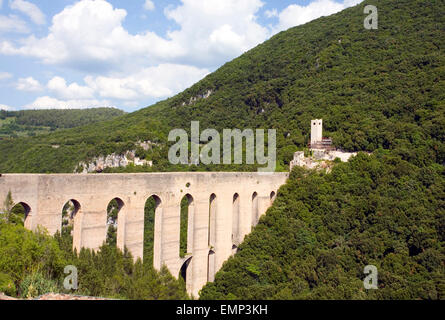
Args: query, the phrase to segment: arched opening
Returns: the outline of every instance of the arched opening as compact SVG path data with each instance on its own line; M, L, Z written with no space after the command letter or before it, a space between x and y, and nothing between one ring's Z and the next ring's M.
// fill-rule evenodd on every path
M257 192L254 192L252 196L252 226L255 226L258 222L259 217L258 208L258 196Z
M240 241L239 237L240 231L240 220L239 222L240 216L240 198L238 193L235 193L233 197L232 210L232 244L237 246L238 245Z
M208 282L212 282L214 281L215 271L215 252L214 250L210 250L208 255L207 274L207 280Z
M210 283L213 281L215 272L215 250L214 252L216 241L216 232L217 206L217 198L215 194L211 194L209 201L209 217L208 240L208 245L210 249L209 252L207 264L207 279Z
M187 278L188 268L190 264L192 257L191 257L185 261L182 266L179 274L180 276L184 281L187 285Z
M272 205L276 198L276 194L273 190L270 195L270 204Z
M191 228L193 224L192 222L194 213L194 203L193 198L189 193L183 197L181 201L180 224L180 248L179 257L184 258L187 254L191 254L192 248L192 230Z
M146 200L144 211L144 230L143 253L143 263L146 264L153 265L154 260L155 242L155 228L157 213L161 208L161 200L157 195L153 195Z
M107 228L106 243L110 245L115 246L117 243L117 235L118 219L118 215L124 205L124 203L121 199L117 198L113 198L109 203L107 207Z
M75 224L74 222L76 216L80 210L81 207L79 202L73 199L66 202L62 209L62 218L61 231L60 233L62 238L66 240L68 247L72 247Z
M13 205L13 207L9 210L9 214L7 219L9 223L25 226L26 222L27 219L31 211L31 209L29 205L23 202L19 202L19 203Z
M208 239L208 245L210 249L213 249L215 245L216 241L216 226L217 206L217 202L216 200L217 198L215 194L210 195L209 204L209 218Z

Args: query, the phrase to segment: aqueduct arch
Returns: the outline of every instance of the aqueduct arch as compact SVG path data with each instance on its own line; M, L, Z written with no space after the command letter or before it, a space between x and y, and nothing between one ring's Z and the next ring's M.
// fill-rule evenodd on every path
M81 204L77 200L73 199L68 199L70 200L66 201L62 208L61 233L69 231L72 236L74 241L74 233L76 235L76 239L79 239L79 235L75 233L79 230L80 226L78 222L80 218Z
M252 197L251 204L252 212L252 226L254 226L258 223L259 215L258 193L257 192L253 192Z
M60 210L69 198L75 205L73 236L73 247L79 249L83 247L94 249L98 249L106 239L108 227L107 222L107 209L110 199L119 199L119 210L117 218L117 246L122 249L126 247L135 258L143 258L144 246L144 210L147 200L152 196L155 200L154 232L153 247L153 266L159 270L165 264L174 276L185 276L188 292L196 297L199 291L208 280L212 281L215 274L233 253L233 249L243 240L271 204L280 186L285 183L289 173L261 174L257 173L212 172L189 172L185 173L97 174L80 175L76 174L4 174L0 176L0 200L5 199L10 190L14 200L27 204L29 212L24 226L34 231L39 225L47 229L50 234L60 231L62 226L62 217ZM185 257L180 258L180 245L181 201L185 195L189 201L187 236L187 253Z
M29 223L29 219L28 218L31 212L31 208L27 203L23 202L17 202L19 203L14 203L13 207L11 209L12 213L17 212L17 214L20 214L20 216L16 216L15 218L21 221L26 228ZM23 217L21 216L23 213Z
M240 242L240 197L238 193L233 194L232 213L232 242L233 250L237 248Z

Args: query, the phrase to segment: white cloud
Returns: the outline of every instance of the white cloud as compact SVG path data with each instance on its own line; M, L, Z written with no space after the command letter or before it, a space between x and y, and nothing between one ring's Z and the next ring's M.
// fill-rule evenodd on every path
M0 110L12 111L16 109L12 107L6 105L0 104Z
M107 98L125 100L137 100L147 98L155 98L168 97L185 89L208 74L208 70L198 68L191 66L168 64L161 64L158 66L146 68L136 73L126 76L103 76L93 77L89 76L85 78L86 84L96 92L101 98Z
M89 99L94 97L94 90L90 88L85 86L81 86L76 83L73 83L67 86L65 79L58 77L53 77L47 84L48 89L56 93L57 96L66 99Z
M231 25L225 24L212 32L210 35L210 43L214 45L213 50L218 52L222 55L228 52L231 52L236 55L237 51L244 46L245 37L241 35L234 31Z
M68 6L61 12L53 17L49 35L43 38L30 37L20 42L24 45L17 47L9 41L0 42L0 52L4 54L36 57L49 64L60 64L91 72L95 68L101 71L106 70L124 69L127 64L139 65L145 61L154 61L158 57L165 59L171 58L181 54L181 48L170 42L159 37L154 33L150 32L134 35L129 34L121 24L128 13L122 9L114 9L111 4L103 0L83 0Z
M278 17L278 13L277 9L273 9L271 10L266 10L265 13L264 13L267 18L269 18Z
M288 29L288 28L303 24L323 16L327 16L340 11L346 8L358 4L364 0L345 0L341 3L331 0L316 0L311 2L307 6L302 6L295 4L290 5L279 13L279 23L274 28L274 33Z
M155 9L155 5L154 5L153 1L149 0L146 0L144 4L144 9L151 11Z
M39 91L43 90L43 86L39 83L40 82L32 77L28 77L26 78L20 78L16 84L16 89L22 91L31 91L31 92L35 91Z
M13 0L10 4L10 8L14 10L17 10L28 16L35 24L42 25L46 23L46 18L42 11L34 4L28 1L22 0Z
M180 29L168 33L168 37L187 51L181 59L195 65L210 67L216 67L248 50L267 39L269 33L268 29L260 25L256 20L256 14L263 5L261 0L227 0L223 1L217 0L200 1L196 0L182 0L182 4L174 8L165 9L166 16L180 25Z
M21 109L78 109L98 107L113 107L109 101L103 101L92 99L80 99L64 100L60 100L47 96L43 96L38 98L32 103L21 107Z
M138 101L155 98L167 97L181 91L202 78L211 70L232 59L267 39L274 33L309 21L324 15L328 15L360 2L362 0L345 0L341 3L333 0L315 0L305 6L291 5L280 12L275 9L265 11L264 15L269 18L278 17L277 25L265 27L260 25L257 20L258 13L264 4L261 0L181 0L180 5L167 7L164 11L165 16L177 24L178 28L169 32L164 38L149 30L132 35L124 28L123 23L127 15L126 10L115 8L105 0L80 0L66 7L52 18L47 36L39 38L33 35L24 39L0 41L0 54L34 57L47 64L59 65L87 73L82 84L72 83L60 77L54 77L47 83L46 88L55 97L45 96L37 99L26 108L103 106L111 101L119 101L120 105L135 105ZM44 90L43 86L32 78L20 79L16 87L20 90ZM150 11L152 1L145 1L143 6ZM24 3L28 1L16 0L11 3ZM26 24L22 21L22 33L26 28ZM2 30L2 22L0 17L0 33Z
M3 33L8 33L12 32L19 33L27 33L30 31L25 22L15 15L11 15L7 16L3 15L0 15L0 34Z
M10 73L6 72L0 72L0 80L3 80L12 78L14 76Z
M315 0L304 7L293 3L279 13L276 9L267 10L264 14L269 17L278 16L279 22L274 27L263 27L257 21L257 13L264 4L261 0L181 0L180 5L167 7L164 11L165 16L178 24L179 28L169 32L164 38L149 30L136 34L131 34L124 28L123 23L127 15L126 10L115 8L105 0L82 0L64 8L64 10L54 16L47 36L40 38L33 36L17 41L0 41L0 53L7 55L19 55L35 57L48 64L57 64L90 72L118 72L166 63L187 64L202 68L215 68L259 44L276 32L304 23L324 15L329 15L362 1L360 0L345 0L341 3L333 0ZM23 0L15 0L11 3L30 3ZM143 4L150 9L152 1L148 1Z
M46 88L58 97L44 96L38 98L32 103L21 107L21 109L42 109L55 108L59 109L74 108L100 107L112 105L111 100L122 100L119 104L132 107L137 106L139 100L147 99L167 97L177 93L185 89L206 76L210 72L206 69L200 69L192 66L171 64L161 64L157 66L148 67L129 75L99 76L94 77L90 76L84 77L85 85L80 85L76 83L72 83L68 85L65 79L57 76L48 81ZM16 85L16 89L24 91L40 91L44 89L40 82L31 77L19 79Z
M179 24L180 29L168 33L165 39L150 31L132 35L122 25L127 14L126 10L113 8L111 4L103 0L83 0L65 8L62 12L54 16L47 36L42 38L31 37L21 40L19 44L9 41L0 42L0 53L11 55L19 55L35 57L49 64L58 64L84 70L113 71L120 71L132 66L133 68L166 63L192 64L199 67L215 68L265 40L269 34L269 30L257 23L255 15L263 4L260 0L209 0L205 1L191 0L183 0L181 5L165 10L165 15Z
M344 0L343 3L345 7L349 7L354 6L364 1L365 0Z

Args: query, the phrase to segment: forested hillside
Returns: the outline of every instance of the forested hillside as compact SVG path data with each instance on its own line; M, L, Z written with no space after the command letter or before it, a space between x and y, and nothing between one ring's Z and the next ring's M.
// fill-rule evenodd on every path
M202 129L207 128L276 128L278 132L278 155L280 168L287 164L296 149L305 146L308 140L310 119L323 117L326 136L332 136L336 145L347 150L364 150L371 151L381 148L390 150L418 166L445 162L444 74L445 70L444 38L444 1L410 0L376 0L368 1L328 17L324 17L281 33L225 65L182 93L153 106L113 120L31 138L22 138L0 142L0 172L72 172L78 162L98 155L133 148L135 142L150 140L160 144L147 157L154 161L153 170L172 170L168 161L166 144L168 132L173 128L189 129L191 120L199 120ZM379 30L365 30L363 9L366 4L374 4L379 10ZM51 145L61 145L57 150Z
M62 233L58 233L53 237L49 236L44 230L30 231L25 229L23 225L23 215L17 207L3 212L2 205L0 217L0 291L8 295L25 299L34 298L46 293L66 293L118 299L154 300L181 299L188 299L184 281L175 279L165 267L158 271L154 270L151 257L152 244L147 247L146 251L148 259L134 261L129 251L123 252L117 248L115 243L104 243L98 251L94 252L88 249L83 249L78 253L72 251L72 241L71 230L63 226ZM69 265L76 266L78 273L78 290L66 290L63 285L65 277L64 268Z
M94 108L94 109L42 110L30 110L12 111L0 110L0 139L31 136L61 129L71 128L112 119L125 114L123 111L113 108Z
M337 165L330 174L318 172L309 172L297 167L292 173L288 183L279 190L276 201L254 230L245 240L234 257L228 260L216 276L214 283L209 283L202 291L200 299L445 299L445 171L442 165L435 164L421 168L385 152L378 152L371 157L361 153L350 162ZM363 268L368 265L375 265L378 271L378 290L365 290L363 282L365 276Z

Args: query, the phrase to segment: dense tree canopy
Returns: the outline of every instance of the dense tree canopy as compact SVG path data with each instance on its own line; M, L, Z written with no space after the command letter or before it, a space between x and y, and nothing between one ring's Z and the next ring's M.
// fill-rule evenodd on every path
M434 164L423 168L419 168L401 159L380 152L373 156L360 154L348 163L336 165L330 174L315 171L309 172L295 167L287 184L280 189L275 203L240 247L238 253L227 261L217 275L214 283L207 284L201 292L201 299L445 299L445 171L443 166ZM378 290L365 290L363 283L365 277L364 270L365 265L376 265L378 272Z
M60 129L72 128L84 125L112 119L125 114L123 111L112 108L96 108L90 109L34 110L8 111L0 110L0 139L22 136L34 136L38 134L46 133Z
M44 230L38 230L34 232L27 230L22 225L6 221L1 215L0 224L0 291L10 295L25 298L35 297L49 292L58 293L69 293L109 298L150 300L155 299L188 299L185 289L185 284L182 279L176 280L165 267L158 271L154 270L152 263L142 263L140 259L135 262L128 250L123 252L116 247L115 243L104 243L97 252L87 249L82 249L79 254L72 251L72 240L70 232L58 233L53 237L49 236ZM74 291L68 291L62 286L65 277L64 268L69 265L76 266L78 273L78 289Z

